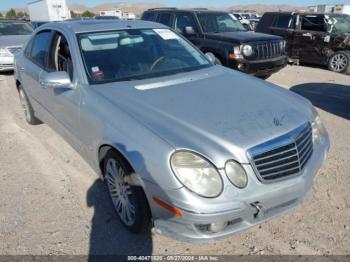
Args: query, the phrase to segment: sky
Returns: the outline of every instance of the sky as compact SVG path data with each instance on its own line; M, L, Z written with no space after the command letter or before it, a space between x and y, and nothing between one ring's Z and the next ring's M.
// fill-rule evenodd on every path
M120 1L114 0L66 0L68 4L77 3L82 4L88 6L94 6L102 3L111 2L128 2L132 3L143 2L154 2L163 4L169 6L184 6L188 5L201 7L204 6L212 6L221 7L246 4L254 4L258 3L269 4L287 4L295 6L306 6L320 4L350 4L350 0L345 1L343 0L291 0L266 0L262 2L257 0L217 0L219 1L211 0L193 0L189 1L183 0L124 0ZM12 8L25 7L27 3L33 0L0 0L0 10L6 10Z

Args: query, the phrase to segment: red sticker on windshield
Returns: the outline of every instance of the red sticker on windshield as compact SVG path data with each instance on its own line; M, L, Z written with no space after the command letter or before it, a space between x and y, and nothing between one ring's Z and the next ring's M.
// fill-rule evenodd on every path
M100 68L96 66L91 68L92 70L92 76L95 78L103 78L104 76L104 72L99 69Z
M93 72L93 74L92 74L94 78L103 78L104 76L104 72L102 71L95 71L97 72Z

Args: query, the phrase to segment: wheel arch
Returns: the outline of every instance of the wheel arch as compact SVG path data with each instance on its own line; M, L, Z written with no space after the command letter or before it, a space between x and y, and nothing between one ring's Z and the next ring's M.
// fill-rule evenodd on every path
M131 164L129 159L125 156L125 152L122 152L116 145L105 143L100 146L98 150L98 161L99 167L101 174L101 178L104 178L104 160L108 151L110 150L114 150L132 169L134 172L135 170L135 169L132 164Z
M133 165L126 153L126 152L116 145L114 144L104 143L99 147L98 154L98 161L100 170L101 178L102 179L104 179L104 160L107 154L110 150L113 150L120 158L124 160L126 164L130 167L133 172L131 179L129 183L134 186L138 186L141 189L144 196L147 201L147 206L149 214L152 218L153 213L152 210L150 203L151 199L146 190L145 184Z
M113 150L130 168L133 172L132 181L130 181L133 185L142 187L143 189L145 188L145 184L138 171L142 168L136 163L132 160L133 156L129 155L127 151L123 145L121 145L110 143L104 143L99 147L98 154L98 165L100 170L101 178L103 181L105 172L104 167L104 160L109 150Z

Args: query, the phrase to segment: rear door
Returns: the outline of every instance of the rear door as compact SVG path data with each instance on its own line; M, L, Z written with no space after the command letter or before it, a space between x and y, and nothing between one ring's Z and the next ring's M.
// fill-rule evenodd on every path
M324 64L325 58L324 52L325 48L328 44L327 41L328 29L324 15L320 14L321 15L300 15L299 26L295 33L295 37L296 51L298 54L300 61L309 63Z
M29 46L31 50L25 50L26 59L24 59L20 69L23 83L22 83L25 91L30 98L35 111L38 115L38 117L45 121L47 118L47 106L48 102L46 96L46 90L40 84L40 75L45 71L47 71L48 61L48 54L50 47L52 39L52 34L51 30L44 30L38 32L33 38Z

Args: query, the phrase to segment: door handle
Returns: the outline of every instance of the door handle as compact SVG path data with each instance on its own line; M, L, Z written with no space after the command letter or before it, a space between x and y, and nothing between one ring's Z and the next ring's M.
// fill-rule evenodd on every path
M25 68L24 67L20 67L19 70L19 71L24 72L25 70Z

